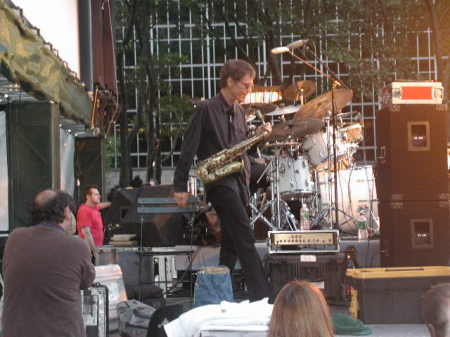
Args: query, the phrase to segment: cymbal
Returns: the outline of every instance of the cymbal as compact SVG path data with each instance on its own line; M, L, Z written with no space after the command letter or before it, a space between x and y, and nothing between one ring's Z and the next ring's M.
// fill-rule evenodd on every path
M317 133L325 125L321 119L313 118L307 118L303 120L298 120L294 119L281 123L279 123L273 126L272 131L269 137L269 140L278 140L286 138L289 136L300 138L313 133Z
M247 123L249 123L253 121L256 117L256 115L251 113L250 114L246 114L245 118Z
M309 117L322 118L326 116L330 112L333 110L332 102L332 98L334 99L335 111L336 113L342 110L346 106L351 103L353 92L351 89L335 89L326 93L311 100L302 106L300 108L296 114L295 118L302 120Z
M301 80L303 81L298 81L295 83L291 84L283 89L282 91L283 97L284 100L291 101L298 101L302 93L304 98L308 98L316 92L316 84L314 81L308 80Z
M295 113L296 112L299 110L300 106L292 105L284 107L278 107L274 110L266 114L266 116L278 116Z
M273 143L268 143L264 146L269 147L275 147L275 148L279 147L283 147L298 146L302 145L302 143L298 142L291 141L285 142L277 142L277 141Z
M249 104L242 104L243 108L247 110L246 112L249 113L251 113L250 109L251 110L260 110L263 115L264 115L275 110L277 107L277 105L268 103L253 103Z

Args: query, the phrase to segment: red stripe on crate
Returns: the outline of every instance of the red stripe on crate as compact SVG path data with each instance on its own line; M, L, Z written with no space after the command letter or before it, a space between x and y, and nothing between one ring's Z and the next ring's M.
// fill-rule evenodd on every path
M432 87L428 86L424 87L420 87L411 86L407 87L402 87L402 99L432 99Z

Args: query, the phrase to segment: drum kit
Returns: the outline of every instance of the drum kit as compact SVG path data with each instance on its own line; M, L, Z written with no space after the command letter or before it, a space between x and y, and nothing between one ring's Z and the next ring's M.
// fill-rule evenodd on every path
M359 122L344 123L341 110L352 101L352 89L334 89L329 92L313 99L304 104L283 106L277 106L272 102L267 105L275 106L270 112L264 111L265 119L270 118L273 125L271 136L262 149L263 157L268 163L259 180L266 179L268 188L260 188L252 196L250 205L251 215L251 227L263 223L268 230L297 230L305 228L302 222L306 220L301 215L301 209L307 207L309 211L309 228L318 229L332 228L336 222L334 213L337 207L340 214L338 225L340 229L352 231L357 213L364 209L373 219L377 218L376 209L371 202L376 199L376 194L371 167L355 168L353 156L363 138L363 128ZM340 182L335 184L335 169L340 179L349 185L348 194ZM341 199L336 202L333 197L336 185ZM360 184L355 191L351 186L356 184ZM252 118L249 123L255 123L256 118ZM308 89L308 96L315 92ZM301 88L301 83L297 82L296 86ZM255 104L248 109L255 110Z

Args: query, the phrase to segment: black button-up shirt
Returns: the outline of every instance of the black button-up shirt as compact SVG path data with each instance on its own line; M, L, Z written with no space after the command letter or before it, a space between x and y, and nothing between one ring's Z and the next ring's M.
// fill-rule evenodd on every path
M207 101L200 103L197 107L190 122L189 126L185 134L180 157L177 164L174 176L174 187L176 192L183 192L187 191L187 182L191 165L196 154L199 160L203 160L224 149L230 148L246 139L247 139L247 127L245 119L245 114L242 108L239 104L229 105L221 93L219 94ZM250 170L250 163L247 155L243 155L245 167L244 173L237 173L223 178L216 182L209 183L206 187L207 191L214 186L221 185L225 185L242 191L239 185L248 185Z

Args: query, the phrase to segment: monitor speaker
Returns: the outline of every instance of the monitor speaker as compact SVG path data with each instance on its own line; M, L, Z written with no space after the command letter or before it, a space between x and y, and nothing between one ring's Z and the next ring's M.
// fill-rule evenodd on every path
M118 189L112 194L111 199L112 205L105 211L104 216L105 224L109 225L113 225L114 229L109 235L116 234L135 234L139 243L146 247L165 246L172 246L185 243L184 233L188 223L190 215L178 212L171 213L165 212L146 214L139 214L137 207L139 198L170 198L173 191L173 185L160 185L156 186L144 185L143 187L132 189Z
M446 105L402 104L380 110L376 117L376 130L378 153L375 174L378 198L380 202L388 202L392 200L417 201L448 200L447 151L447 144L448 132L447 128L448 114Z
M401 202L379 203L381 234L380 244L381 262L383 266L415 266L438 265L449 265L450 245L449 206L448 201L436 201L414 202Z

